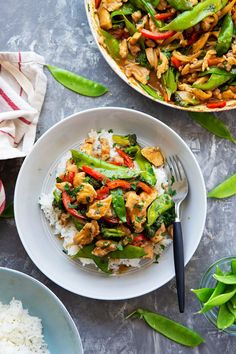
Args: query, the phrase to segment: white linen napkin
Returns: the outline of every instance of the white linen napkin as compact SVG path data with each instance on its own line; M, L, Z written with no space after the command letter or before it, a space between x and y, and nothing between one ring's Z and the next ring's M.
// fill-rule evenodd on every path
M34 143L36 132L36 127L46 92L47 80L46 76L43 71L43 66L45 62L43 57L33 52L0 52L0 160L26 156L30 151Z

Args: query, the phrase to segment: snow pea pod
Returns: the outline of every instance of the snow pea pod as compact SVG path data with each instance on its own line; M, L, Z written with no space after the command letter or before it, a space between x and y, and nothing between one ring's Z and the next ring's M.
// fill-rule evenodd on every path
M217 41L216 47L216 51L218 56L221 56L226 53L229 49L230 48L233 37L234 30L234 26L232 18L230 14L226 14L226 15L224 18L222 25Z
M231 75L232 78L235 74L232 70L229 72L223 69L216 67L213 66L211 67L207 70L199 74L199 77L205 76L210 74L225 75Z
M152 203L148 209L147 216L147 225L150 226L156 221L159 216L168 210L173 207L174 203L172 199L169 194L165 193L156 198Z
M120 55L119 40L118 40L108 32L101 29L99 30L104 38L104 42L109 53L113 59L118 60L120 59Z
M236 309L236 294L231 298L230 302L231 302L234 309Z
M117 16L127 15L131 15L134 11L135 13L135 7L129 2L128 2L124 4L120 9L116 10L111 13L111 19L115 19L113 18Z
M192 86L193 88L197 88L203 90L213 90L231 79L231 77L232 77L230 73L225 72L225 75L211 74L211 75L207 82L203 83L193 84Z
M217 136L228 140L234 143L236 143L236 141L228 129L223 122L214 115L212 113L204 112L198 113L200 112L189 112L189 114L197 123L210 132Z
M214 291L214 288L203 288L199 289L191 289L191 290L197 297L199 301L203 303L207 302L210 298Z
M146 11L152 19L157 27L161 27L162 26L162 22L156 19L155 16L156 12L151 1L141 0L131 0L131 3L138 8Z
M145 91L152 97L156 99L161 100L163 101L164 99L163 98L158 92L148 85L146 85L139 83L139 84L142 88Z
M236 275L220 275L214 274L213 277L218 281L224 284L230 285L235 284L236 284Z
M235 309L232 303L232 300L230 300L227 304L229 311L233 314L234 318L235 320L236 318L236 307Z
M186 0L167 0L167 1L171 6L177 10L181 10L181 11L193 9L191 8L193 7L190 1Z
M103 95L108 92L107 88L101 84L93 81L86 78L73 73L55 66L50 65L46 65L48 69L52 75L55 79L57 81L64 86L69 89L75 92L85 96L93 97L97 97Z
M122 189L118 188L110 191L112 196L112 205L115 212L115 213L121 221L121 222L125 223L127 221L126 218L126 211L124 198L123 194Z
M208 311L214 307L219 306L226 303L235 295L236 291L236 287L234 286L233 286L226 292L211 298L206 302L202 308L198 313L204 313ZM221 284L220 282L219 284Z
M99 269L100 269L104 272L109 274L112 272L109 270L108 263L108 259L105 257L98 257L92 254L92 252L95 247L94 243L89 245L85 246L77 252L77 254L72 258L85 258L92 259L95 263Z
M231 262L231 266L232 274L236 275L236 259L233 259Z
M220 198L218 199L230 197L236 194L236 173L217 186L208 193L208 197L213 198ZM235 140L234 141L236 144Z
M194 26L205 18L211 15L212 15L220 10L227 4L228 0L207 0L200 2L195 6L194 6L192 10L186 11L185 11L179 15L173 20L169 23L161 28L160 30L165 31L167 30L182 31Z
M124 248L123 250L119 250L112 252L107 256L112 259L131 259L140 258L146 255L144 248L136 246L129 245L125 247Z
M146 158L142 156L140 148L139 148L135 156L135 160L139 167L142 172L140 174L141 179L151 185L154 186L156 183L157 182L155 174L153 170L152 166Z
M173 93L175 93L177 89L177 76L175 71L173 68L169 67L167 71L162 75L162 84L165 89L167 93L168 99L170 100Z
M133 316L139 319L144 319L147 324L156 331L163 335L169 339L185 346L192 347L198 346L205 341L198 333L187 327L166 317L153 312L148 311L143 309L138 309L131 314L126 318L129 318Z
M101 230L102 236L105 238L120 238L125 236L125 232L119 229L115 229L102 227Z
M218 328L223 330L231 326L234 322L235 318L233 314L231 313L226 304L224 304L220 306L217 318L217 326Z

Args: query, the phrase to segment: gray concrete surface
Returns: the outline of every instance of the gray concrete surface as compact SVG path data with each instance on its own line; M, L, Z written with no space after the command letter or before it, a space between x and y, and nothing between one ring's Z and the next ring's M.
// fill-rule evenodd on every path
M236 339L218 331L202 316L193 314L198 310L198 303L189 289L198 287L200 278L205 269L213 262L222 257L236 254L235 229L236 223L235 216L236 212L235 197L226 201L208 201L208 212L206 226L201 243L186 269L186 287L187 293L186 314L179 314L176 299L175 282L171 281L160 289L144 296L126 301L107 302L93 300L74 295L62 289L46 278L29 259L21 243L13 220L0 220L0 266L10 267L31 275L46 284L64 303L74 319L80 333L86 354L222 354L236 354ZM100 106L119 106L133 108L150 114L166 123L182 137L192 149L202 169L208 190L235 171L236 159L236 146L229 142L214 137L191 121L187 114L173 109L166 108L147 99L135 92L116 76L103 59L95 44L88 25L82 0L8 0L1 2L1 25L0 48L3 51L33 50L45 57L47 62L63 67L104 83L110 88L110 93L103 97L95 99L87 98L74 94L56 83L48 74L48 89L37 131L37 137L41 136L48 128L68 115L85 109ZM196 329L206 338L206 343L198 349L189 349L176 344L155 333L138 320L124 320L125 314L138 307L143 307L157 311ZM15 183L22 160L0 161L0 177L4 182L9 203L12 199ZM231 129L236 137L235 111L219 115ZM65 354L58 350L57 354Z

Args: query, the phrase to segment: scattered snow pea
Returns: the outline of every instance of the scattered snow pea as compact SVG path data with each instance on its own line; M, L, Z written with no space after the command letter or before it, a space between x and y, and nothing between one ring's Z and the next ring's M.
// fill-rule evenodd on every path
M112 200L112 205L115 212L115 213L120 220L124 223L127 221L126 218L126 211L124 198L123 193L121 188L116 188L118 189L111 190Z
M181 10L181 11L193 9L191 8L193 7L191 2L187 0L167 0L167 1L171 6L177 10Z
M167 30L182 31L194 26L205 18L211 15L212 15L220 10L225 6L228 1L229 0L206 0L201 2L200 2L195 6L194 6L192 10L186 11L183 12L179 15L172 21L164 26L160 28L160 30L165 31Z
M236 141L228 129L223 122L214 115L212 113L204 112L189 112L189 114L197 123L210 132L217 136L228 140L234 143L236 143Z
M209 192L208 193L208 197L213 198L225 198L230 197L236 194L236 172L234 175L227 179L223 182L217 186ZM234 142L236 143L235 140Z
M207 302L210 298L214 291L214 288L202 288L198 289L191 289L191 290L197 297L199 301L203 303Z
M107 176L109 178L113 180L124 179L128 179L136 177L140 175L141 174L140 171L133 169L129 169L125 167L125 169L123 170L111 170L96 168L96 170ZM123 166L120 166L115 165L113 166L121 167Z
M231 326L234 322L235 318L233 314L231 313L226 304L222 304L219 309L219 310L217 318L217 326L218 328L223 330Z
M230 300L232 304L234 309L236 309L236 294L230 299L232 300Z
M231 79L231 74L225 71L225 75L211 74L211 75L207 82L200 84L200 83L192 85L193 88L197 88L203 90L213 90Z
M142 309L137 309L126 318L129 318L133 316L140 319L144 319L147 324L156 331L160 333L171 340L183 345L190 347L194 347L199 345L205 341L198 333L186 327L179 323L159 314Z
M174 203L172 199L169 194L165 193L156 198L152 203L148 209L147 216L147 225L150 226L156 221L159 216L168 210L173 207Z
M76 258L85 258L92 259L95 263L99 269L100 269L104 272L110 274L111 272L108 267L108 259L104 257L98 257L92 254L92 252L95 247L94 243L89 245L85 246L77 252L77 254L73 257Z
M176 103L177 104L184 107L188 107L190 105L198 105L200 102L194 95L189 92L183 91L176 91L174 94L174 96Z
M173 68L169 67L167 71L162 75L162 84L166 91L168 96L168 100L170 100L173 93L175 93L177 89L177 76L175 71Z
M128 245L122 250L118 250L110 253L108 256L113 259L131 259L140 258L146 255L144 248L136 246Z
M108 51L112 58L116 60L120 59L120 53L119 40L118 40L108 32L101 29L99 30L104 38L104 42Z
M224 284L236 284L236 275L230 275L232 274L226 275L220 275L214 274L213 277L218 281Z
M231 266L232 274L236 275L236 259L235 259L231 261Z
M111 19L114 19L114 17L119 16L121 16L126 15L124 16L131 15L134 11L135 13L135 7L129 2L125 3L124 4L120 9L116 10L111 13Z
M230 48L233 37L234 30L234 26L232 18L230 14L228 12L224 18L221 29L219 35L217 39L216 50L218 56L221 56L226 53L229 49Z
M112 138L112 139L114 142L115 143L122 146L131 146L136 145L137 141L137 138L135 134L131 134L123 136L121 135L114 135L113 133Z
M236 287L234 286L233 286L229 288L227 292L221 294L216 296L213 296L214 293L213 293L211 298L206 302L202 308L198 313L204 313L216 306L219 306L226 303L235 295L236 291ZM223 283L219 283L217 284L221 284Z
M88 79L68 71L55 66L50 65L46 65L46 66L54 78L60 83L67 88L75 92L85 96L93 97L97 97L105 94L108 90L106 87L101 84Z
M135 160L139 167L142 172L140 174L141 179L145 182L153 186L156 184L157 180L154 172L152 166L146 158L142 156L140 148L139 148L135 156Z
M163 97L154 89L148 85L146 85L139 83L139 84L142 88L145 91L152 97L156 99L161 100L163 101Z
M236 307L235 309L232 303L232 300L230 300L227 304L229 311L233 314L234 318L235 320L236 318Z
M210 74L225 75L231 75L232 77L234 77L232 76L236 74L232 72L233 71L229 72L221 68L215 67L216 66L211 66L208 70L204 71L203 72L199 74L199 77L205 76Z
M125 232L119 229L108 228L102 227L101 230L102 236L105 238L120 238L125 236Z

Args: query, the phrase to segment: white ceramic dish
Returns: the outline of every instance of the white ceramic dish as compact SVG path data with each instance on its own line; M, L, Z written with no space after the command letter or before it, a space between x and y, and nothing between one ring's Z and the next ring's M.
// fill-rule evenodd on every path
M7 268L0 267L0 300L2 303L7 304L14 298L21 301L24 309L28 309L31 316L37 316L42 320L43 330L43 334L51 354L57 354L61 353L72 354L83 354L83 350L80 337L77 329L70 315L62 303L53 292L40 282L33 278L21 272Z
M52 233L40 209L38 202L39 197L42 192L48 193L52 190L55 179L55 169L58 162L64 153L81 142L91 129L99 130L112 128L115 132L123 134L136 133L140 143L144 145L159 145L166 156L174 153L178 154L183 163L186 170L190 186L189 196L183 206L183 227L185 254L185 264L190 260L198 245L201 238L205 222L206 212L206 193L202 174L194 156L186 144L174 131L158 120L143 113L123 108L97 108L75 114L63 120L51 128L38 140L29 156L25 159L18 177L15 193L15 217L18 230L21 240L29 256L43 273L60 286L77 294L92 298L110 300L131 298L147 293L160 287L169 281L174 275L172 247L160 258L159 264L154 264L135 272L131 272L121 276L109 276L95 272L90 272L80 269L77 263L63 253L61 244Z
M138 83L138 81L133 78L128 78L124 73L121 68L102 45L99 44L99 22L96 14L95 7L95 0L84 0L87 17L89 24L90 28L96 43L101 53L106 61L116 74L125 82L138 92L152 100L169 107L187 111L206 112L214 112L227 110L236 109L236 100L232 100L228 101L226 106L224 108L220 108L210 109L204 104L193 106L186 107L182 107L177 105L170 104L170 103L158 100L152 97L143 90Z

